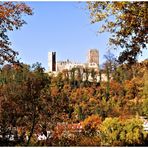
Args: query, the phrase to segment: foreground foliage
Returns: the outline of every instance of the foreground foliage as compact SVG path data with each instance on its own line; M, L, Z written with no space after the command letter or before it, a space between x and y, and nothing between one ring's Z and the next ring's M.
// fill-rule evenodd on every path
M100 32L110 32L112 35L109 41L113 45L115 45L114 48L120 47L123 49L118 58L118 59L121 63L126 62L133 63L137 60L137 56L142 53L143 50L147 49L148 37L148 31L147 24L148 16L147 18L148 10L148 3L146 2L133 2L129 1L123 2L112 2L108 1L104 2L98 2L94 1L96 2L87 2L87 7L90 13L91 22L94 23L100 23L101 27L99 31Z
M11 43L9 39L8 32L9 31L13 31L13 30L21 28L24 24L26 24L25 20L21 17L25 14L30 15L32 15L32 9L24 3L12 2L0 2L0 65L4 63L6 61L11 62L15 62L16 60L16 55L19 53L15 50L11 48Z
M148 116L147 103L147 73L148 61L146 60L134 65L130 68L126 65L117 66L113 71L110 71L111 78L109 82L102 81L98 82L94 79L93 83L88 81L89 80L82 81L82 77L77 77L76 72L71 79L67 74L66 76L64 71L56 76L46 74L39 63L34 64L32 67L24 64L20 65L15 64L11 65L6 65L1 69L0 74L0 118L1 134L3 138L1 140L2 145L12 145L5 138L9 132L14 133L12 129L16 127L16 139L18 139L13 145L30 145L65 146L120 146L145 145L147 142L147 135L143 130L143 123L139 116ZM46 133L46 131L52 131L52 137L43 142L39 142L36 135L42 132ZM105 66L104 69L100 70L101 72L108 70ZM26 140L24 135L28 135L28 139ZM89 72L84 69L83 73ZM57 130L57 126L62 127ZM18 135L23 138L17 138ZM77 72L78 68L74 70Z

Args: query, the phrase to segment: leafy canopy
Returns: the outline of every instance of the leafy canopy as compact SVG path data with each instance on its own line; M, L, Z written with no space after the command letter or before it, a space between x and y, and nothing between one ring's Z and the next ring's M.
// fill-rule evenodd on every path
M0 64L2 64L6 61L10 62L14 62L15 58L15 57L18 53L15 51L10 47L11 43L7 34L8 31L13 31L14 29L18 29L23 26L26 22L22 19L22 16L23 14L32 15L32 11L31 8L24 3L10 2L0 2Z
M120 63L126 62L133 63L136 61L137 57L143 50L147 48L148 36L147 19L148 21L148 3L146 2L112 2L108 1L104 2L98 2L94 1L96 2L87 2L87 5L90 12L91 23L103 22L99 32L103 32L107 31L112 33L112 36L109 41L113 45L115 45L115 49L118 46L124 49L120 54L118 59Z

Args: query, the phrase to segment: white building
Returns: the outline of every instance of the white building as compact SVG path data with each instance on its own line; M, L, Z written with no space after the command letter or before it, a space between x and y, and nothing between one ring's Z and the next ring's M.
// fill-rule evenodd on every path
M87 67L90 69L94 69L96 71L100 70L99 69L98 64L93 62L92 63L88 63Z
M85 68L85 64L78 63L69 61L69 60L65 61L58 61L57 64L57 72L60 72L67 69L68 71L72 69L73 68L79 67L84 68Z

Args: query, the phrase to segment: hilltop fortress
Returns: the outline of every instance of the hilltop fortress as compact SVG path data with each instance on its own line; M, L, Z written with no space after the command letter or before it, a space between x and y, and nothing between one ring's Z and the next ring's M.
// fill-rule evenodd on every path
M66 69L68 70L72 70L70 69L78 67L81 68L90 68L88 69L92 68L96 71L100 70L99 69L99 51L96 49L90 49L88 53L87 60L87 62L82 64L82 63L71 62L70 60L62 61L57 61L56 58L56 52L48 52L48 71L51 72L61 72Z
M56 52L48 52L48 73L50 74L54 74L56 76L58 73L63 71L66 70L70 71L71 70L74 68L79 68L81 72L82 73L83 73L83 80L84 82L87 78L86 77L86 73L84 73L83 72L84 69L94 70L96 74L95 77L96 81L98 82L100 81L99 70L99 51L96 49L91 49L88 51L87 58L87 62L85 63L79 63L73 62L68 59L64 61L57 61L56 56ZM105 74L101 74L101 80L103 81L107 81L107 78ZM91 83L93 80L91 72L90 71L88 78L88 79Z

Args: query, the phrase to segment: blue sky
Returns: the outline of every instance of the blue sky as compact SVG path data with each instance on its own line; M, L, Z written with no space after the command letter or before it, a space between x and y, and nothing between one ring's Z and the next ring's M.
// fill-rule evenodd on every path
M42 66L47 69L47 61L48 51L57 51L57 60L64 60L69 59L72 61L84 63L87 61L87 53L90 48L95 48L99 50L100 56L100 64L102 64L105 60L103 56L106 52L108 48L108 41L109 33L105 33L97 35L97 29L99 28L98 24L92 26L90 23L89 15L85 9L84 11L84 3L74 2L26 2L33 9L34 15L32 16L26 16L23 18L27 21L27 25L25 25L19 30L9 33L10 40L12 43L12 47L19 52L19 57L23 63L32 64L38 62L42 63ZM117 56L119 52L113 50L112 52ZM148 57L145 52L143 57L139 58L142 59Z

